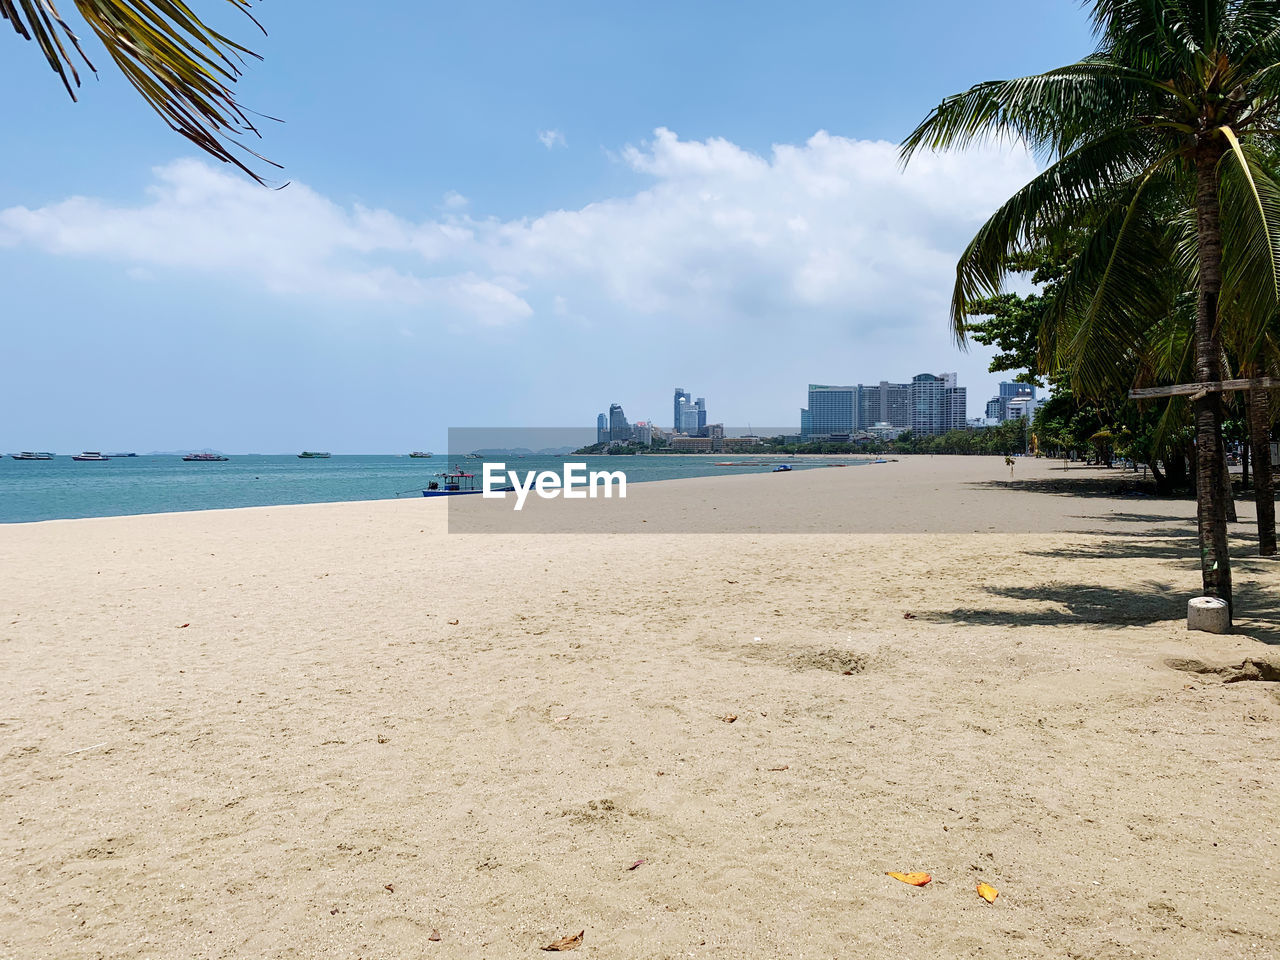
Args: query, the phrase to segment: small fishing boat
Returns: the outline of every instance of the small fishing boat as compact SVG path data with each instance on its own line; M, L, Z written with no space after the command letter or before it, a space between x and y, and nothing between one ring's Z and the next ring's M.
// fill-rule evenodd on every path
M426 489L422 491L424 497L456 496L460 495L479 494L483 492L482 486L478 484L476 475L459 470L451 473L442 473L436 474L439 480L431 481ZM511 492L515 490L513 486L502 487L500 492Z
M786 463L777 465L773 468L772 472L791 472L794 468L789 464L784 464Z
M410 453L410 458L433 458L433 453L429 451L415 451Z
M181 459L186 462L227 462L229 458L222 455L210 453L197 453L184 456Z
M330 458L331 454L329 452L307 451L303 451L298 456L299 459L325 459Z
M84 462L105 462L111 458L104 456L101 452L85 451L80 454L72 457L73 461Z
M12 454L11 457L16 460L53 460L53 454L45 452L35 452L25 451L18 454Z

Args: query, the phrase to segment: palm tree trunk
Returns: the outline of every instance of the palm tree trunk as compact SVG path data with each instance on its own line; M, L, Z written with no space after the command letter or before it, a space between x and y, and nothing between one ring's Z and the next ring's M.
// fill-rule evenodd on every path
M1219 453L1221 461L1226 517L1228 523L1239 522L1229 468L1225 454L1225 443Z
M1193 405L1197 454L1197 511L1204 595L1225 599L1232 613L1232 592L1225 496L1223 480L1225 468L1221 436L1222 406L1221 393L1204 393L1196 397ZM1221 142L1208 141L1200 145L1196 153L1197 187L1196 197L1199 270L1199 285L1195 337L1195 369L1197 381L1202 383L1218 380L1220 350L1217 335L1218 303L1222 279L1222 255L1219 201L1218 164L1224 150Z
M1250 489L1251 479L1251 465L1252 461L1251 452L1251 442L1242 443L1241 453L1242 473L1242 492ZM1249 392L1246 391L1244 395L1246 425L1248 424L1252 406L1249 400Z
M1269 398L1265 390L1251 390L1248 395L1248 416L1254 479L1254 492L1257 518L1260 556L1271 556L1276 554L1277 547L1275 509L1272 467L1269 442L1270 422Z

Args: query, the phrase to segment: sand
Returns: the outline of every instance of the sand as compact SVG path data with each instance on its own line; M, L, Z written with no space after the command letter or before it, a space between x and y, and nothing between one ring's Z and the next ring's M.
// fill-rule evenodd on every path
M1016 488L997 459L911 458L885 466L635 486L623 524L745 497L766 509L784 480L792 501L861 503L888 528L926 491L937 530L809 535L446 535L446 502L420 499L0 526L0 958L530 958L556 937L586 931L578 957L1260 957L1280 954L1280 701L1270 675L1280 637L1277 564L1252 557L1247 521L1237 525L1238 634L1187 634L1184 605L1199 583L1190 503L1110 496L1116 474L1075 470L1088 496L1061 496L1054 464L1020 461ZM885 876L885 870L928 870L935 881L919 890ZM1001 891L991 906L974 893L980 880Z

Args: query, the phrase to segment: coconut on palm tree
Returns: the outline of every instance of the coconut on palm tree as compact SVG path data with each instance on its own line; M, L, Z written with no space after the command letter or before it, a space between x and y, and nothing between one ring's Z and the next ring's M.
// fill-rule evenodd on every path
M232 86L240 76L245 57L261 57L204 23L182 0L73 0L76 11L135 89L172 129L188 138L206 153L236 166L261 183L261 178L238 157L237 150L270 163L237 141L239 136L259 133L236 98ZM0 16L9 21L19 36L35 42L51 69L58 75L73 100L80 81L77 63L97 72L83 50L80 39L51 0L0 0ZM261 30L249 10L253 0L227 0Z
M1122 345L1164 307L1167 291L1147 274L1154 207L1180 197L1195 216L1196 296L1193 348L1195 380L1207 383L1221 379L1220 301L1225 298L1263 327L1280 307L1280 190L1262 168L1259 146L1280 132L1280 5L1273 0L1094 0L1093 17L1099 46L1079 63L1024 78L982 83L943 101L903 142L904 160L918 150L962 147L983 138L1002 137L1023 141L1049 161L1047 168L1006 202L980 229L958 262L952 307L954 333L963 344L967 303L998 292L1015 256L1084 223L1088 235L1063 285L1060 309L1076 311L1097 337ZM1203 391L1194 398L1198 513L1204 593L1231 601L1221 425L1222 394ZM1224 291L1224 250L1235 266Z

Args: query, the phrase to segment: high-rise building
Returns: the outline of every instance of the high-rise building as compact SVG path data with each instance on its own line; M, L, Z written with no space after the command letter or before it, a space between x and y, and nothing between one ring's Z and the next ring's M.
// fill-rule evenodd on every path
M652 444L653 432L653 428L651 423L644 421L638 421L631 427L631 439L645 446L649 446Z
M706 436L707 414L705 398L699 397L696 400L694 405L697 413L697 431L699 436Z
M914 377L911 383L911 431L917 435L938 435L946 432L949 422L949 405L947 399L947 381L942 377L925 372Z
M606 414L600 413L597 417L597 443L605 442L609 440L609 429L608 420Z
M693 404L682 398L677 403L675 411L675 433L690 436L697 436L699 432L699 411Z
M1014 414L1012 403L1017 400L1030 400L1034 406L1036 402L1036 385L1017 382L1000 382L998 395L989 401L986 408L987 417L1001 423L1010 419Z
M808 408L801 413L802 437L819 436L850 436L858 429L861 386L845 386L810 384L808 390Z
M955 375L951 374L953 386L947 387L948 417L947 430L966 430L969 426L967 415L967 388L955 386Z
M609 439L614 442L625 441L631 439L631 428L620 404L615 403L610 405L609 414Z
M882 380L878 385L862 386L859 429L868 430L882 425L902 431L911 427L911 385L906 383L892 383Z
M1030 396L1032 399L1036 399L1036 388L1034 384L1030 384L1019 382L1006 382L999 383L999 390L998 395L1003 398L1011 398L1024 395Z
M673 411L673 429L676 434L683 432L681 429L680 412L683 404L690 404L692 399L691 394L680 387L676 387L674 392Z

